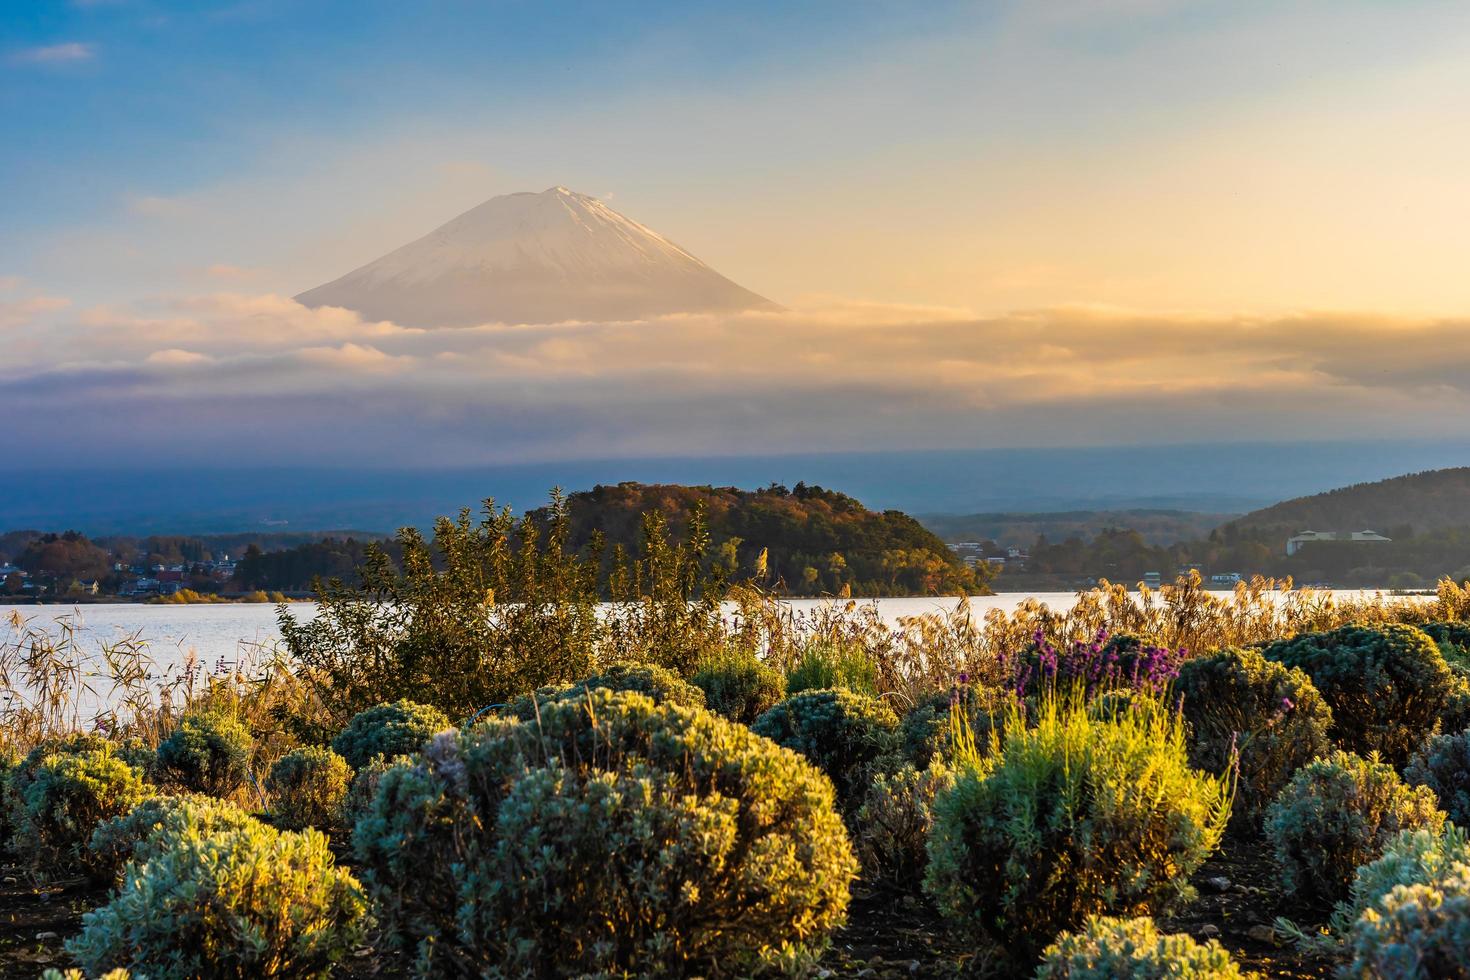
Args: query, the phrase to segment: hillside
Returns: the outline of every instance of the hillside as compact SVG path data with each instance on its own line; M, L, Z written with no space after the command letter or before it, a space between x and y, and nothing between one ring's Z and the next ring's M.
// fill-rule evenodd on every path
M623 483L569 495L573 543L583 545L594 530L602 530L609 544L637 549L643 513L656 510L665 515L676 534L682 534L695 504L704 503L711 534L714 558L735 580L751 578L792 595L840 594L849 589L853 595L913 595L987 592L986 582L951 553L941 540L912 517L898 511L874 512L845 494L799 483L792 489L777 485L754 491L725 487ZM760 554L766 554L764 575L759 568Z
M1031 513L927 514L918 516L919 521L946 542L969 541L992 541L1002 547L1030 548L1040 536L1059 542L1074 537L1092 538L1110 528L1125 528L1137 532L1147 545L1164 546L1204 536L1234 515L1163 509L1128 509L1124 510L1089 510Z
M1319 494L1292 499L1245 515L1225 525L1221 531L1254 537L1263 534L1289 534L1304 530L1334 531L1370 529L1406 537L1443 529L1470 526L1470 466L1421 472L1376 482L1357 484Z

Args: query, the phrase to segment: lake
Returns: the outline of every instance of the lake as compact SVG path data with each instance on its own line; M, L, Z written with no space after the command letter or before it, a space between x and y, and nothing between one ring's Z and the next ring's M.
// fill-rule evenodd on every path
M61 616L78 617L82 642L94 648L100 643L136 634L148 643L149 651L160 667L178 665L191 650L206 670L221 662L232 664L257 646L268 646L279 639L275 606L268 604L210 604L188 605L139 604L101 604L78 607L52 606L0 607L0 616L14 609L37 626L48 626ZM1024 599L1036 599L1055 609L1067 609L1075 602L1075 593L1005 593L971 598L972 615L977 619L993 608L1011 613ZM955 610L958 598L906 597L872 600L884 620L894 626L901 617ZM799 599L785 601L795 613L815 609L829 600ZM301 621L314 617L317 608L312 602L293 603L292 611ZM1345 591L1333 593L1344 598L1373 595L1369 592Z

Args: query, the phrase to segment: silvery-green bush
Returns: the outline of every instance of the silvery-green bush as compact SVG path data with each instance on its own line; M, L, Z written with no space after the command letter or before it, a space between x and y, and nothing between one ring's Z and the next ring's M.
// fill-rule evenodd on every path
M1080 931L1064 933L1042 953L1042 962L1035 975L1038 980L1203 980L1242 980L1256 975L1242 971L1215 939L1202 944L1187 935L1160 933L1150 917L1132 918L1092 917Z
M396 766L411 766L415 761L415 755L398 755L393 757L377 756L359 769L353 777L342 805L342 821L344 826L350 830L359 818L371 810L377 795L379 785L384 774Z
M121 881L129 863L143 863L169 848L174 840L187 834L203 834L255 826L259 821L235 805L204 794L171 795L165 794L146 798L126 812L100 823L93 832L88 843L90 866L96 875L104 880Z
M917 890L921 883L927 862L927 841L933 822L933 806L936 796L954 784L954 774L942 761L935 761L924 771L907 764L894 772L876 775L853 821L853 836L865 882L880 882L900 888Z
M242 786L250 776L250 760L255 745L249 731L239 720L223 714L210 712L184 716L174 731L158 745L155 763L161 778L170 780L190 791L225 798Z
M904 757L918 769L925 769L934 760L946 765L954 763L954 740L953 723L957 710L962 713L980 749L987 749L993 719L999 720L1016 705L1016 697L1010 690L979 685L963 684L951 691L935 693L920 701L905 713L900 723L900 749Z
M352 770L342 756L325 747L314 746L292 750L275 762L266 778L266 789L271 797L271 817L276 826L290 830L298 830L310 827L329 829L338 825L343 815L343 808L353 777Z
M1330 735L1340 748L1364 756L1376 751L1388 763L1400 767L1435 729L1455 690L1455 679L1435 641L1413 625L1384 625L1375 627L1348 626L1327 632L1307 634L1269 645L1263 651L1264 657L1304 671L1332 710L1333 723Z
M1343 900L1349 893L1357 868L1378 858L1400 831L1423 828L1438 833L1446 819L1432 791L1422 787L1408 787L1389 765L1342 751L1315 761L1299 770L1266 812L1265 833L1273 848L1286 891L1302 900L1327 903Z
M797 755L705 710L656 703L642 694L593 689L580 698L546 703L535 720L493 718L469 730L440 734L411 765L395 765L382 775L374 807L355 824L354 852L392 940L416 953L417 970L423 976L694 975L714 970L736 976L811 961L843 918L856 865L828 780Z
M670 669L653 664L630 663L612 665L589 677L568 685L543 687L512 702L502 713L523 720L534 719L537 707L556 701L584 699L588 690L630 691L645 695L658 704L670 703L687 707L704 708L707 702L702 690L684 680Z
M191 978L324 977L365 937L369 923L367 902L359 884L347 871L335 867L326 837L313 829L296 834L258 824L210 834L184 833L147 861L130 865L123 882L106 905L83 916L83 931L65 947L90 975L122 967L153 980L187 980Z
M1183 723L1175 712L1141 694L1109 716L1091 709L1080 694L1042 696L1031 719L1013 710L987 756L960 768L953 787L936 798L925 888L943 914L961 928L979 929L1018 956L1036 951L1063 930L1080 927L1089 915L1149 915L1193 894L1187 879L1218 845L1230 817L1231 778L1205 774L1189 766Z
M410 755L419 751L426 742L440 731L453 727L444 712L433 706L405 700L377 705L356 714L332 743L332 749L355 770L363 768L378 756Z
M704 693L707 708L729 720L748 725L786 696L786 678L782 672L765 664L754 654L747 651L722 647L718 651L704 655L699 661L689 682Z
M1220 775L1239 765L1232 825L1237 831L1258 832L1266 809L1298 768L1333 749L1327 734L1332 724L1332 713L1304 671L1267 660L1257 650L1227 649L1183 663L1176 687L1188 727L1191 765Z
M1444 734L1433 737L1413 756L1403 772L1404 779L1411 785L1427 787L1433 791L1451 821L1461 826L1470 826L1470 728L1455 734Z
M878 699L841 688L802 691L782 701L760 716L751 726L752 731L803 755L826 774L836 787L838 800L845 810L852 811L860 804L877 761L895 753L899 746L899 719L886 704Z
M1364 911L1352 928L1350 936L1352 959L1341 975L1362 980L1467 980L1470 976L1470 865L1462 860L1445 863L1416 883L1398 885Z
M127 812L154 791L135 770L105 747L81 752L46 755L28 777L18 812L15 847L37 867L48 869L93 868L87 845L98 824Z

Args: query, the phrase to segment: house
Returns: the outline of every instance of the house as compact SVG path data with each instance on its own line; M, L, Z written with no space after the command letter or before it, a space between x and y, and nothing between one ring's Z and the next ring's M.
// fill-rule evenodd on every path
M1371 530L1355 531L1317 531L1307 530L1290 537L1286 544L1286 556L1294 556L1307 544L1329 542L1362 544L1389 543L1391 539Z

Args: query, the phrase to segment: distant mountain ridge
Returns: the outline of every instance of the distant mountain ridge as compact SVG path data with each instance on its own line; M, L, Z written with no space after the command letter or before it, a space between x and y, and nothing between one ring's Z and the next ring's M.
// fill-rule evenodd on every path
M308 307L334 306L354 310L367 319L422 328L464 327L490 323L551 323L571 320L616 321L679 313L729 312L779 308L767 299L727 279L686 250L592 197L558 186L539 193L524 192L495 197L444 224L427 235L333 281L299 294L295 299Z
M1361 483L1309 496L1292 499L1247 514L1224 526L1239 532L1271 531L1292 533L1303 530L1334 531L1371 529L1384 532L1392 528L1410 528L1416 535L1442 529L1470 526L1470 466L1419 472L1370 483Z

